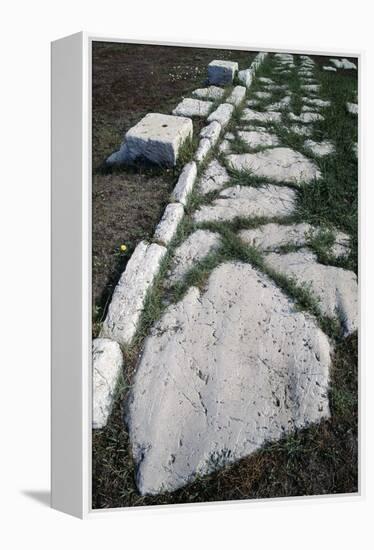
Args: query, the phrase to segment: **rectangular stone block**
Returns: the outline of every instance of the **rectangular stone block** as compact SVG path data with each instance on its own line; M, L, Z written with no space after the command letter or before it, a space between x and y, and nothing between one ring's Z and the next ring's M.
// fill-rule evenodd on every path
M173 200L182 204L185 205L187 201L188 196L192 190L196 179L197 173L197 168L196 163L192 161L185 165L180 175L177 183L173 191L172 196Z
M232 84L235 75L238 70L238 63L236 62L221 60L213 60L208 66L208 78L209 84L222 85Z
M114 291L100 335L100 337L107 337L112 339L122 345L129 345L135 335L142 312L147 293L151 287L159 270L160 264L167 250L166 248L155 243L151 244L143 241L138 244L129 261Z
M149 113L139 122L126 133L124 141L119 151L111 155L107 160L107 164L115 164L132 163L138 160L145 160L155 164L169 166L174 166L177 160L180 148L186 140L192 138L193 130L192 122L189 118L177 116L154 113Z
M165 245L168 245L174 236L179 224L183 217L184 213L184 206L180 203L170 203L166 207L162 218L156 228L154 238L161 243Z

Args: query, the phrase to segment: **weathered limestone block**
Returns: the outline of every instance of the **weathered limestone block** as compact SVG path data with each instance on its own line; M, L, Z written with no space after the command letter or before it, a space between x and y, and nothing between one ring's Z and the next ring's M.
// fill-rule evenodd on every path
M282 99L275 103L268 105L266 108L267 111L280 111L288 109L290 105L291 101L291 96L286 96L282 98Z
M166 207L163 216L161 220L157 226L155 231L154 238L159 242L164 245L168 245L173 238L177 230L178 226L184 215L184 206L180 203L169 203Z
M100 335L102 337L107 337L113 339L121 345L126 345L130 344L136 332L143 309L144 303L147 293L150 289L158 272L162 260L167 251L165 247L154 243L150 244L142 240L136 247L114 291Z
M218 149L219 153L229 154L231 151L231 146L230 141L225 139L219 145Z
M199 143L199 145L195 154L195 161L199 163L203 161L206 157L212 147L212 142L207 138L202 138Z
M249 68L249 69L242 70L238 72L238 80L248 89L251 85L254 77L254 73L253 69Z
M228 98L226 99L226 103L229 103L234 105L235 106L239 106L244 100L246 96L246 88L243 86L235 86L232 91Z
M93 429L100 429L106 426L109 417L111 412L114 399L117 382L120 376L123 366L123 357L121 349L118 343L106 338L95 338L92 343L92 361L93 371L92 376L93 378L92 383L93 415L92 422Z
M184 98L177 106L173 111L173 114L176 115L188 117L198 116L199 117L207 117L211 110L214 102L190 98Z
M220 99L224 96L225 92L225 90L219 87L215 86L208 86L210 87L196 89L192 93L193 96L195 96L200 99L211 100L215 101Z
M336 150L332 142L326 140L322 142L316 142L312 140L306 140L304 143L304 148L313 153L316 157L321 157L332 154Z
M229 103L223 103L214 111L210 114L208 118L208 122L212 122L214 121L218 122L223 129L227 125L231 118L232 114L234 110L234 106Z
M251 109L243 109L242 120L245 121L257 121L265 123L280 122L282 117L281 113L273 111L265 112L255 111Z
M132 451L137 470L136 483L141 494L155 494L178 489L202 475L207 474L254 452L266 442L275 441L292 432L329 417L328 391L329 387L330 346L327 338L310 316L298 310L270 279L247 264L233 262L220 265L211 273L205 292L193 287L180 302L168 308L147 339L127 405L126 419L128 426Z
M320 89L321 87L320 85L310 84L304 84L306 85L302 85L301 87L304 91L317 93Z
M177 160L180 148L186 140L192 139L193 131L192 121L188 118L154 113L149 113L142 120L129 130L125 135L124 141L119 151L111 155L107 160L108 165L117 164L132 163L138 160L145 160L159 165L174 166Z
M237 135L242 141L252 148L263 147L271 147L279 145L279 141L278 137L274 134L268 132L258 131L238 131Z
M311 127L297 124L294 124L290 126L289 130L294 133L301 136L305 136L307 137L312 135L313 131Z
M188 237L176 250L172 261L171 268L168 274L167 281L168 287L183 279L189 270L211 253L218 249L221 243L221 239L220 234L205 230L197 230Z
M241 171L249 171L257 176L267 178L280 183L285 182L291 182L295 184L308 183L320 178L321 174L315 163L300 153L289 148L281 147L262 151L257 153L233 154L228 156L228 161L234 169Z
M307 286L312 294L319 300L319 307L324 315L337 318L341 322L344 335L348 335L354 332L358 327L358 292L357 277L353 272L337 267L319 264L315 254L307 250L299 250L301 251L284 254L269 253L264 260L268 266L281 273L295 279L298 284Z
M336 72L337 70L337 68L329 66L323 66L323 70L328 71Z
M352 62L351 62L345 58L341 59L330 58L330 63L331 63L338 69L346 69L350 70L353 69L357 69L357 65Z
M177 202L179 202L184 205L186 205L187 199L193 188L197 175L197 168L196 163L192 161L185 165L180 175L177 183L173 191L172 195L172 199Z
M260 82L263 84L267 85L268 84L274 84L274 81L272 79L264 77L259 77L258 80Z
M203 138L206 138L210 140L213 146L216 144L219 138L221 131L222 128L220 123L216 121L212 121L209 125L204 127L200 132L200 136Z
M238 63L236 62L221 60L214 60L208 64L208 80L210 84L215 85L223 85L232 84L234 77L238 70Z
M193 218L196 223L222 221L231 221L239 217L278 217L291 215L295 208L296 194L294 190L287 187L282 187L271 185L265 185L260 187L254 187L240 186L230 187L221 191L219 198L215 200L209 205L203 205L194 213Z
M199 185L199 191L204 195L208 194L208 193L222 189L230 180L230 178L225 168L214 158L208 165L200 180Z
M254 96L260 99L270 99L272 96L273 95L269 92L259 91L257 91L253 93Z

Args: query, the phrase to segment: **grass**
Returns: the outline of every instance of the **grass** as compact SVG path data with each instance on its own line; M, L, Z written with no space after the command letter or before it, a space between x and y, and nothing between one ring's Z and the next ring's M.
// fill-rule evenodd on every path
M318 163L322 178L309 185L302 185L297 191L297 211L286 219L238 218L230 222L195 224L191 215L196 208L215 199L216 192L202 198L195 189L189 198L185 215L162 266L161 272L147 298L146 306L134 345L124 351L125 367L124 377L118 388L118 397L106 428L93 433L93 504L95 508L168 504L243 499L356 492L358 488L357 445L358 407L357 380L357 365L358 343L356 334L343 339L336 321L325 317L321 314L318 301L312 296L308 287L300 285L268 268L261 252L254 247L246 245L237 236L238 230L253 228L268 222L282 223L308 222L320 228L308 236L308 244L316 253L320 262L331 263L329 252L336 228L346 232L350 237L352 252L348 259L336 264L357 271L357 161L352 151L352 144L357 138L357 120L345 113L345 102L354 99L355 82L353 78L339 73L333 75L319 70L317 66L315 71L322 83L321 97L332 100L334 108L322 111L326 119L315 124L312 139L316 140L329 139L335 143L336 153L327 159L317 159L303 149L304 138L284 130L284 124L267 126L278 134L282 145L300 150ZM127 430L123 420L126 404L126 396L141 353L145 335L163 313L169 302L179 302L191 285L203 289L212 270L222 261L246 261L266 274L289 296L295 301L296 307L312 314L334 343L335 350L331 370L330 404L331 418L286 436L279 441L268 443L254 454L203 478L171 494L141 497L136 489L134 464L132 460ZM169 268L175 248L198 227L221 233L222 246L198 263L188 272L184 280L170 289L164 289L163 280ZM270 77L279 84L288 83L294 95L292 110L299 112L302 93L294 70L289 77L273 74L275 60L270 55L256 75ZM230 185L236 184L257 186L264 181L249 173L240 173L230 170ZM242 108L235 111L233 119L225 131L233 131L240 123ZM218 152L215 148L204 164L198 168L200 175L207 163ZM261 86L256 79L248 97ZM290 252L294 247L284 247L281 252ZM243 144L237 143L233 147L244 150ZM275 95L280 98L285 94L280 90ZM185 160L189 158L188 149L184 154ZM273 93L272 102L278 101Z

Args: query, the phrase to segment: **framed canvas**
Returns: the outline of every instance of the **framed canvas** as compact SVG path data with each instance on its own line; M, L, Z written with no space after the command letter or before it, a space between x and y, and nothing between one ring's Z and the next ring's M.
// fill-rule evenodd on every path
M254 46L204 45L135 42L80 33L52 42L52 507L81 518L131 508L319 496L357 498L361 490L359 419L360 392L359 345L359 142L360 53L260 50Z

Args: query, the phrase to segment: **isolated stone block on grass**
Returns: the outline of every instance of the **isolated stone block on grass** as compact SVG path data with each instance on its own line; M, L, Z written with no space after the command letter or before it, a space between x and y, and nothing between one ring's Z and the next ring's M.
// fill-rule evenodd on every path
M234 77L238 70L238 64L237 62L221 60L213 60L208 66L208 78L209 84L218 85L223 85L232 84Z
M111 165L116 164L131 164L139 160L144 160L158 165L173 166L176 164L180 148L186 140L192 139L193 131L193 127L192 122L189 118L155 113L149 113L139 122L126 133L123 144L118 152L112 154L107 160L107 164Z

